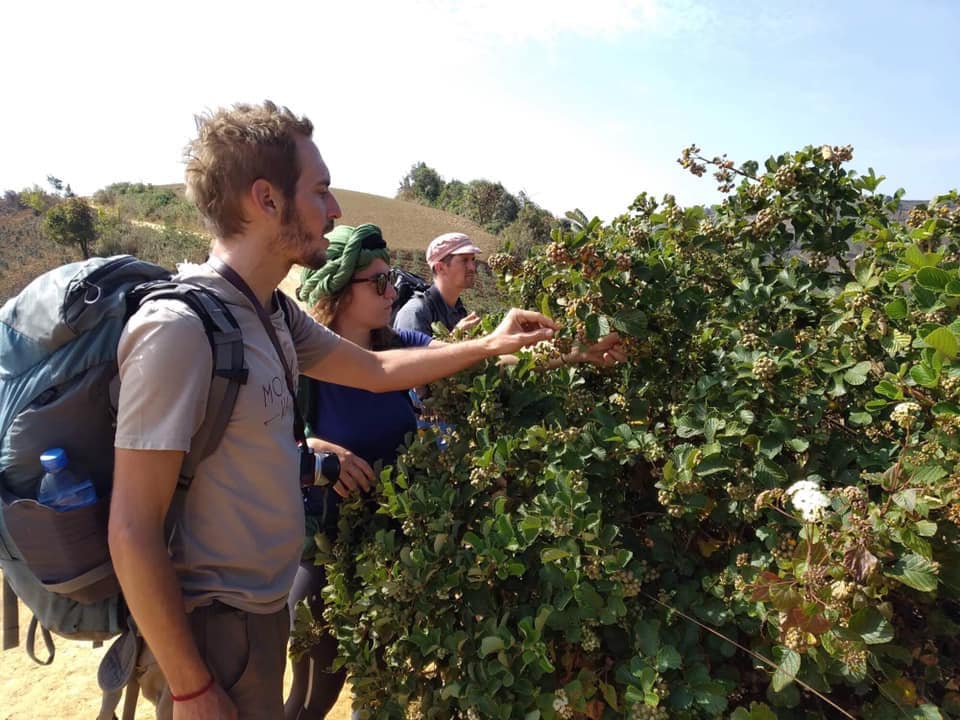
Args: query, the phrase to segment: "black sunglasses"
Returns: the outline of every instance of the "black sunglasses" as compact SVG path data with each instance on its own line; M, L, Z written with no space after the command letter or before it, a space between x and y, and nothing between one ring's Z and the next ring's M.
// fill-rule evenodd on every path
M383 272L377 273L370 277L366 278L352 278L349 283L370 282L374 282L376 291L378 295L382 296L387 292L387 287L394 284L397 278L397 271L391 268L388 272Z

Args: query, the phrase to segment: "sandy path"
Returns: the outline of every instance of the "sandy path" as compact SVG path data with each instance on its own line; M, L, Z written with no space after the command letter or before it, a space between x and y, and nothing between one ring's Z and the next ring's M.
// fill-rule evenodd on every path
M0 720L59 720L63 719L94 720L99 710L101 697L96 678L99 663L109 644L101 648L93 648L90 642L77 642L56 638L56 656L52 665L44 667L36 664L28 658L22 644L30 617L29 611L20 605L21 646L7 651L0 652ZM328 720L350 720L350 700L349 691L346 687L334 708L328 716ZM136 720L150 720L154 717L152 704L141 698L138 704ZM45 657L40 640L39 656ZM289 671L286 679L289 686Z

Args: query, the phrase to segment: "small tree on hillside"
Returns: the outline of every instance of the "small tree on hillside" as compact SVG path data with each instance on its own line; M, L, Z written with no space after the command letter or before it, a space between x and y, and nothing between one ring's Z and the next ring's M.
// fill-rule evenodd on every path
M43 214L56 203L57 199L56 197L47 193L36 184L31 187L26 188L19 193L20 202L22 206L31 208L37 215Z
M401 181L397 196L403 199L414 200L434 207L444 188L445 183L437 171L422 162L413 165L410 170Z
M96 215L93 209L83 200L79 198L69 198L49 209L44 219L44 231L49 238L62 245L75 245L79 246L84 259L90 258L90 246L96 241Z

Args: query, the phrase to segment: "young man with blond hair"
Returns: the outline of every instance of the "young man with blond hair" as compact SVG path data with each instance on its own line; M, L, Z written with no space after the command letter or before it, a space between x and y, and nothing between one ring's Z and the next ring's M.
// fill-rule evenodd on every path
M182 503L172 503L182 461L205 414L212 369L211 350L200 319L174 299L148 302L129 320L118 349L120 376L114 482L109 527L110 551L127 605L155 660L153 682L145 678L144 689L157 703L158 717L178 720L216 718L282 718L282 683L289 626L285 603L300 557L304 524L298 447L294 439L293 402L289 387L300 371L317 379L378 392L410 388L459 371L483 359L511 352L550 337L555 325L539 313L511 310L496 330L480 338L440 348L369 352L330 332L292 304L285 314L274 291L294 264L320 267L340 208L330 188L331 176L313 140L311 122L269 102L259 105L239 105L198 118L198 135L187 148L186 189L215 235L206 264L182 266L177 279L207 288L223 300L241 327L248 378L240 390L229 424L216 451L200 464ZM164 528L169 510L176 532L169 537Z

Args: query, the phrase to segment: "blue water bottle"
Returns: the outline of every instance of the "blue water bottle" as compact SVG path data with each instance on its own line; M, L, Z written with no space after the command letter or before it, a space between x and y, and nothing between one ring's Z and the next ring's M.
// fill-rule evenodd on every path
M53 448L42 453L40 457L42 467L46 471L40 482L37 500L42 504L59 511L71 510L93 504L97 500L95 488L89 478L80 479L69 469L67 453L63 448Z

